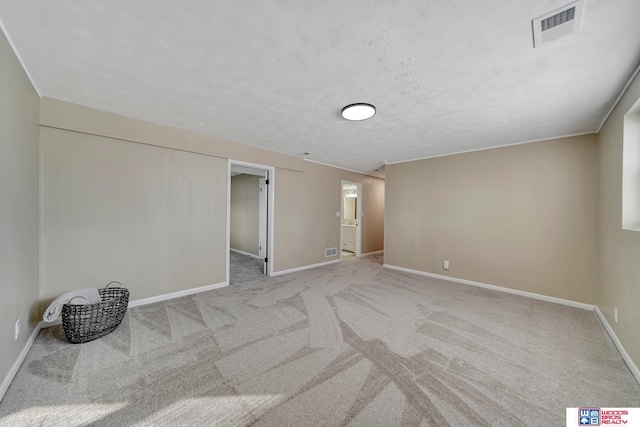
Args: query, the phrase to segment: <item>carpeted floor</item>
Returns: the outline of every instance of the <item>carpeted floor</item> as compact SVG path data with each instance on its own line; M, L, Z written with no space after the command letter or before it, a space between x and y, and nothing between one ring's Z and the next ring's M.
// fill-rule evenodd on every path
M249 282L258 279L265 278L263 273L264 263L261 259L256 259L246 255L242 255L232 251L230 251L230 285L235 285Z
M638 406L640 389L593 312L502 293L382 269L380 256L356 259L352 256L337 264L273 278L259 277L219 290L131 309L117 331L94 342L78 345L67 344L60 326L42 330L0 406L0 426L35 425L58 426L87 425L215 425L326 426L565 425L565 408L583 406L619 407Z

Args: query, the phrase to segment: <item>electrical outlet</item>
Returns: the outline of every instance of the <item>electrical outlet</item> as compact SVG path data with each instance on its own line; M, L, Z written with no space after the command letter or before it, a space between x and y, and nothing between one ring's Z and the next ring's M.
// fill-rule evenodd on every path
M615 323L618 323L618 309L616 308L614 308L614 317Z
M449 262L448 260L444 260L443 264L443 268L444 270L448 270L449 268Z
M20 319L18 319L15 323L15 340L18 340L20 332Z

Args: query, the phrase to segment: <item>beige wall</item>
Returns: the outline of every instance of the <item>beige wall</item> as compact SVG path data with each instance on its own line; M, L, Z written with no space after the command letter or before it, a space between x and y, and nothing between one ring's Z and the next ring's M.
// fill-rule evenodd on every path
M220 158L57 129L42 127L44 241L42 250L43 262L41 296L44 308L55 297L71 289L86 287L102 287L112 280L118 280L130 289L132 300L226 282L226 215L227 161Z
M256 255L259 255L259 201L260 177L246 174L241 174L231 177L230 212L230 248Z
M37 305L39 287L39 145L38 112L39 98L2 32L0 31L0 128L0 293L0 377L1 384L25 346L30 335L38 323L39 311ZM21 319L20 338L14 341L14 324L17 319Z
M597 142L595 135L589 135L488 150L391 165L386 167L385 263L406 268L592 304L596 302ZM450 269L446 271L441 268L444 260L450 260Z
M276 170L275 209L274 272L335 260L340 256L325 258L325 248L340 248L341 218L335 215L341 208L342 187L341 180L346 180L362 184L362 210L365 214L361 221L362 229L361 254L383 250L385 180L369 176L351 172L310 162L304 162L304 173L286 170Z
M210 224L203 218L183 218L186 227L213 226L205 232L218 236L226 227L226 217L218 217L218 209L226 209L226 178L227 158L275 167L273 182L275 186L274 221L274 272L311 265L333 259L324 257L324 248L340 246L340 218L334 215L340 209L341 179L363 183L363 222L362 253L383 250L384 204L384 181L370 176L304 161L299 158L213 138L51 99L43 99L40 105L45 167L45 201L44 222L55 227L45 226L45 267L43 271L43 305L57 293L91 282L99 285L105 276L125 282L132 292L132 300L224 281L225 269L219 263L225 261L225 255L218 255L225 238L215 237L215 249L204 248L205 242L193 244L204 252L188 262L205 264L196 266L198 273L177 275L170 281L153 282L141 276L146 269L158 262L166 245L152 230L171 234L172 238L197 239L192 228L167 230L165 220L173 214L162 210L168 196L163 186L179 174L213 173L215 195L212 199L216 214L209 217ZM117 264L99 260L107 254L89 246L94 237L109 234L115 239L128 238L128 233L148 215L150 224L144 224L144 230L132 232L141 234L130 253L152 252L141 255L143 263L139 265L131 260ZM106 217L101 208L124 203L124 196L142 199L125 208L121 218ZM71 266L75 259L86 260L90 250L95 269L75 273ZM209 166L188 164L187 159L205 159ZM166 159L183 158L184 170L176 169L176 162ZM96 214L89 217L79 208L86 205ZM102 194L115 198L111 204L101 201ZM65 247L64 255L57 255L55 245ZM225 181L224 193L218 183L221 173ZM56 243L48 241L53 232L58 234ZM127 224L127 214L134 218Z
M598 260L597 304L636 365L640 367L640 336L638 332L640 321L640 231L622 230L622 190L623 116L640 98L640 77L637 76L602 128L599 137L599 189ZM619 309L619 324L614 321L614 307Z
M104 136L127 141L135 142L173 149L262 164L288 169L302 171L303 158L275 152L239 143L232 142L209 136L94 109L45 97L40 102L40 124L44 126L69 130L100 136Z

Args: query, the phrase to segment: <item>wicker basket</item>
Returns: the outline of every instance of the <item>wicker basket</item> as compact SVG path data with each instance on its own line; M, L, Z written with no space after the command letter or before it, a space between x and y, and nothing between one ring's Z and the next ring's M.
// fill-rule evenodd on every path
M117 328L123 319L128 306L129 294L128 289L121 287L109 287L112 283L122 284L119 282L110 282L106 287L98 290L102 301L99 303L82 305L64 304L62 311L62 321L65 334L69 342L74 344L83 343L94 340L108 334Z

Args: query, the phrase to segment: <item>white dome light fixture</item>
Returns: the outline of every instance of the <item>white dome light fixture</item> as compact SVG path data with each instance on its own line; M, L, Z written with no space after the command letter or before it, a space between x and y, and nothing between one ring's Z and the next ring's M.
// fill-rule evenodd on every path
M359 121L368 119L372 117L376 114L375 106L367 103L355 103L346 106L342 109L341 114L344 119L352 121Z

